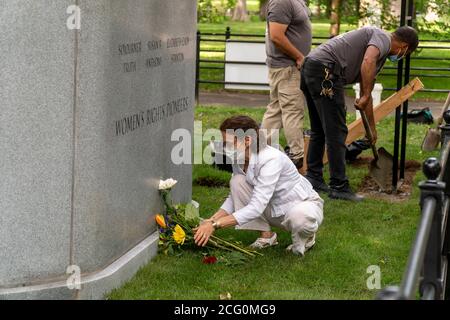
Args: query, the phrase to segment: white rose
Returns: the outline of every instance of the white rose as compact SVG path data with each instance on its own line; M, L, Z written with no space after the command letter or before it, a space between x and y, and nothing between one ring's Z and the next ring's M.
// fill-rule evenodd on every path
M170 179L164 180L160 180L159 186L159 190L165 190L170 189L177 184L177 181L171 178Z

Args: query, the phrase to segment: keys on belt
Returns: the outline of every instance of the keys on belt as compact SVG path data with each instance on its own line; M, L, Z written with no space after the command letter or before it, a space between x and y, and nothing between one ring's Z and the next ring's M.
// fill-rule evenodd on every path
M326 68L324 69L325 73L325 77L321 84L322 89L320 94L321 96L325 96L331 99L333 98L334 94L333 87L334 89L334 84L330 78L331 72L329 68Z

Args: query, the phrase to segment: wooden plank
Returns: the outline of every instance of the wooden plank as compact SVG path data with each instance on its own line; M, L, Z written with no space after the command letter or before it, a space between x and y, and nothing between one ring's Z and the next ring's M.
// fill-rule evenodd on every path
M375 124L381 121L405 101L407 100L417 92L425 87L419 78L415 78L398 91L385 100L381 102L378 106L374 107L374 114ZM365 135L365 130L361 119L357 119L357 120L348 125L348 135L346 141L347 145L355 141L359 138ZM307 155L309 144L309 137L305 136L304 146L304 164L301 172L304 173L307 169ZM324 164L328 163L327 154L325 151L324 160Z
M409 99L412 96L418 91L424 88L423 84L419 78L415 78L408 84L385 100L381 102L378 106L374 107L374 114L375 124L381 121L405 101ZM346 141L347 145L355 141L359 138L365 135L365 130L361 119L358 119L347 126L349 131Z

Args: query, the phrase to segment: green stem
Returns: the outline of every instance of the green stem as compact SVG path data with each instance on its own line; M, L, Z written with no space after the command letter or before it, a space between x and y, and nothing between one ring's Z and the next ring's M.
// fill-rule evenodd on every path
M236 245L234 245L234 244L222 239L215 236L212 236L210 237L217 241L220 241L237 250L251 256L254 256L255 254Z
M216 248L218 248L229 251L233 252L231 251L234 251L229 248L223 246L219 244L213 240L211 240L210 238L209 243L213 244Z
M235 248L243 250L247 252L248 252L260 255L261 256L263 256L264 255L256 251L252 250L243 249L243 248L236 245L226 240L217 237L215 236L211 236L226 244Z
M229 251L234 251L227 247L230 247L245 254L253 257L256 255L262 256L264 255L256 251L251 250L247 250L241 247L230 242L213 235L211 235L209 242L211 242L211 243L219 248ZM173 219L173 217L172 216L172 220L183 228L188 233L193 236L193 233L192 228L183 222L182 222L177 219ZM220 241L223 244L219 244Z

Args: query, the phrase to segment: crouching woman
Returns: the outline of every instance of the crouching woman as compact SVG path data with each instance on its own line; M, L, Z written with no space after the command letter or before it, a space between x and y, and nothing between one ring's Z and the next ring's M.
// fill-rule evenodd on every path
M306 178L300 175L295 166L286 154L267 144L263 134L259 132L259 126L252 118L245 116L235 116L225 120L220 127L223 139L225 153L233 160L233 173L230 183L230 194L221 207L212 217L203 221L195 231L194 239L197 245L204 246L208 243L210 237L216 229L236 226L236 229L260 231L260 237L250 246L257 249L277 245L277 234L271 231L271 227L279 227L291 233L292 243L287 249L298 255L304 256L305 252L314 246L316 233L323 220L323 201Z

